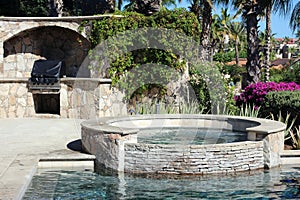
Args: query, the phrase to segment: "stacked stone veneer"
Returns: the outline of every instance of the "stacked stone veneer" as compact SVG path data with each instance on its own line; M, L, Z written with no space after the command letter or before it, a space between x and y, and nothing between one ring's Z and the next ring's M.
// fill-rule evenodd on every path
M34 97L33 91L29 91L28 86L28 79L6 79L0 80L0 101L1 105L0 110L0 118L12 118L35 117L50 117L73 118L79 118L86 119L107 116L118 116L127 114L127 109L125 104L123 101L123 94L111 86L110 80L96 79L88 79L62 78L60 85L61 88L58 94L59 108L57 114L37 113L37 101ZM48 107L53 106L50 98ZM48 94L39 94L43 96ZM39 102L43 104L47 102Z
M280 165L280 154L283 150L285 124L279 122L263 119L228 116L206 115L147 115L145 116L137 116L114 118L101 118L97 120L89 120L82 123L82 140L83 148L88 152L96 156L97 169L102 168L131 173L177 174L193 174L228 173L258 169L275 167ZM221 144L199 145L173 145L151 144L138 143L137 136L138 132L137 128L157 128L160 127L190 127L213 128L223 129L237 131L244 131L250 141Z
M177 146L171 145L135 144L125 144L125 158L124 171L132 173L151 173L184 174L195 174L224 173L229 173L264 168L263 143L262 141L258 142L241 142L228 144L208 145Z

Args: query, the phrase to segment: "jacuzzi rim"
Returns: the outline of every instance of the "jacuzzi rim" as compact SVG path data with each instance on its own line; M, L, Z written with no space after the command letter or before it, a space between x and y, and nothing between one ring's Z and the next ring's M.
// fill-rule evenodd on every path
M103 167L112 171L136 174L147 173L145 174L158 173L168 174L172 176L175 173L182 173L186 171L192 175L198 175L224 173L235 173L241 171L250 171L262 168L270 168L280 166L280 153L283 149L284 131L286 127L283 123L266 119L247 117L219 115L197 115L149 115L137 116L115 117L106 117L82 122L82 130L81 132L83 149L89 153L96 155L96 163L99 169ZM152 120L171 119L171 120L164 123L152 122L136 122L137 126L147 127L158 126L161 124L173 125L182 124L184 125L197 124L199 119L199 124L208 127L219 127L232 128L231 130L244 130L248 140L230 143L214 144L185 144L181 145L175 144L151 144L141 143L137 141L137 137L138 129L128 128L122 128L111 125L112 123L127 120ZM169 149L164 155L171 159L177 159L177 154L172 155L172 152L178 152L184 156L187 147L191 153L195 152L195 159L198 159L196 154L206 152L219 152L218 154L223 155L225 164L219 163L221 167L214 169L214 159L219 160L218 155L213 156L212 161L207 160L209 165L198 163L195 170L193 166L188 166L187 170L174 168L167 169L157 166L156 158L160 159L160 156L156 157L156 151L160 152ZM236 163L232 164L232 157L229 151L242 156L242 159L238 159ZM193 119L195 120L188 123L182 123L178 120L172 121L172 119ZM139 162L140 156L150 162L145 164ZM129 127L132 123L119 123L120 126ZM165 163L167 167L169 162L164 159L159 162ZM148 159L148 154L154 156L154 160ZM96 146L100 140L102 145ZM158 150L152 151L152 147ZM186 161L182 161L184 165ZM205 170L201 170L204 166ZM184 147L181 150L180 146ZM250 152L245 154L244 152Z
M136 134L140 130L137 128L129 128L119 127L111 125L113 123L125 121L140 120L149 120L170 119L179 119L186 120L190 119L209 120L215 120L228 122L232 121L238 122L239 120L242 122L254 123L255 124L251 127L246 128L245 132L252 132L261 134L266 135L286 130L286 125L281 122L268 119L249 117L238 116L222 115L200 114L152 114L150 115L136 115L132 116L110 117L104 117L96 119L90 119L82 122L81 126L86 128L95 130L100 131L104 133L110 133L124 135L132 134Z

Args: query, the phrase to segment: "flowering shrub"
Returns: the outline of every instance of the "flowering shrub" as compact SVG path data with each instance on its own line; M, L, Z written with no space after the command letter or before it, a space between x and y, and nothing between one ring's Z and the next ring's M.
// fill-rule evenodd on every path
M254 105L256 109L257 108L263 104L264 98L269 92L274 91L291 91L300 90L300 85L297 84L293 82L288 83L284 82L277 83L273 82L258 82L260 83L252 84L250 85L245 88L244 92L234 98L238 107L242 106L243 104Z

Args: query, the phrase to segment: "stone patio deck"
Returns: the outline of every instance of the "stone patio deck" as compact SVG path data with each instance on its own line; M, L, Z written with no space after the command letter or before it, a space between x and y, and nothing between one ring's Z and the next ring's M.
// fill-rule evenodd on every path
M34 118L30 119L1 119L0 122L0 199L6 200L11 199L21 199L31 179L35 172L38 165L42 165L37 163L42 159L44 161L42 166L47 166L47 162L56 159L56 161L63 160L81 161L86 160L93 161L93 156L74 151L69 149L70 146L80 139L80 124L81 120L69 119L45 119Z

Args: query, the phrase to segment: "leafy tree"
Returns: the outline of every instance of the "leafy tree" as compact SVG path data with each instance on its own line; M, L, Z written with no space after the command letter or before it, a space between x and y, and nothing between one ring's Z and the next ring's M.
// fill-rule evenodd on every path
M20 15L23 16L37 17L38 16L49 16L50 14L50 9L49 11L50 4L48 0L24 0L20 1Z
M38 16L48 16L49 14L49 4L48 0L4 0L0 1L0 15L9 16L15 16L19 17L24 16L33 16L31 17Z
M118 18L114 17L101 19L93 21L93 28L91 33L90 40L92 44L94 48L100 43L109 38L127 30L135 29L145 27L155 27L159 28L172 29L191 37L199 36L200 27L198 22L193 13L187 11L183 9L177 9L173 11L166 11L168 10L161 11L150 16L146 16L138 13L130 12L122 12L123 18ZM169 66L178 71L183 72L186 66L186 61L182 58L171 51L171 47L168 47L170 40L173 40L172 48L176 49L183 52L190 47L182 47L180 42L181 38L172 38L168 37L166 38L162 37L159 41L164 43L166 49L170 49L165 51L158 49L147 48L135 50L117 58L116 60L111 63L107 74L112 80L115 85L126 73L137 66L140 66L149 63L155 63ZM103 55L104 57L109 58L113 55L118 55L119 47L114 51L109 53L109 55ZM141 37L136 41L147 42L143 40L143 31L140 31ZM182 39L187 40L186 35ZM119 44L121 45L125 45L125 49L127 44ZM176 43L179 45L175 47ZM110 48L116 48L115 46ZM127 89L130 89L129 85Z

